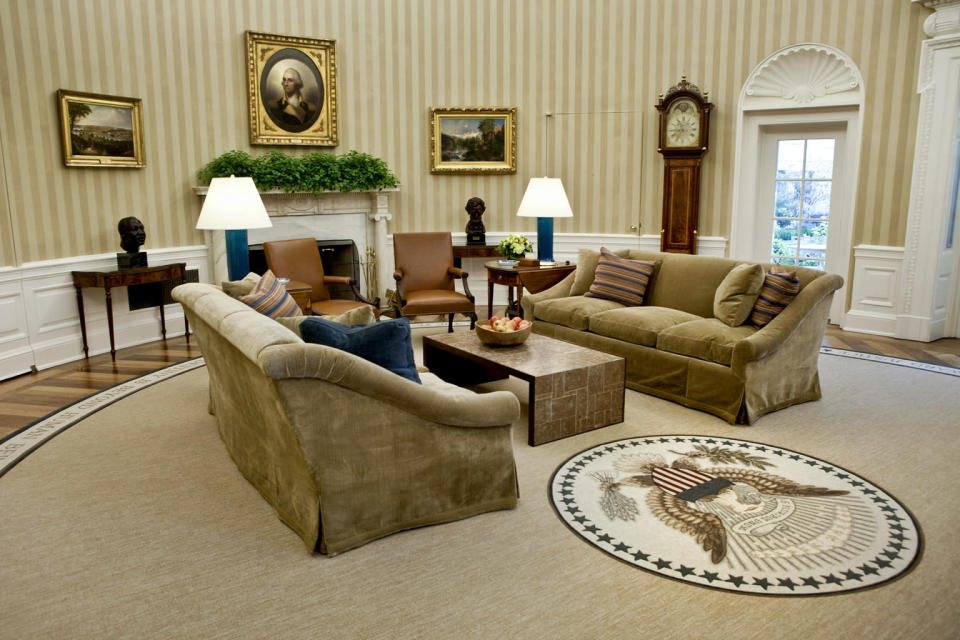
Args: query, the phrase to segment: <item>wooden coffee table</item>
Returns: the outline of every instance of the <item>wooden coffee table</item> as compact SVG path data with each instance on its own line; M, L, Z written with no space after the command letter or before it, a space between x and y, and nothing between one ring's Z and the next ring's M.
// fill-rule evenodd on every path
M625 393L625 359L533 333L523 344L511 347L493 347L482 344L474 333L458 332L425 336L423 340L424 364L434 373L446 381L463 386L500 379L513 375L529 382L528 443L534 446L623 421Z

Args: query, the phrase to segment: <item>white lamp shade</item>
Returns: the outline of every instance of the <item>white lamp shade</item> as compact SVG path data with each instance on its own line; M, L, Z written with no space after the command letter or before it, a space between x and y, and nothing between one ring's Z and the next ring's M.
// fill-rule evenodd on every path
M252 178L231 176L212 179L204 200L196 228L224 230L272 227L272 223Z
M520 204L517 215L525 217L574 217L560 178L531 178Z

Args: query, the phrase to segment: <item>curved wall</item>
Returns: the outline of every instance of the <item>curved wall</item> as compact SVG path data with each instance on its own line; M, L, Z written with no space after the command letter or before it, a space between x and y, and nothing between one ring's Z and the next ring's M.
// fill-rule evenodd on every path
M131 213L145 221L148 248L200 245L203 237L192 229L201 204L191 190L198 167L234 147L262 154L269 148L248 145L244 30L337 40L341 154L353 148L385 158L402 180L401 192L391 196L392 231L464 229L466 199L476 195L486 199L485 225L489 231L534 231L536 222L514 216L528 178L561 166L565 181L595 186L570 193L576 217L556 222L557 233L630 233L634 224L642 235L659 232L662 160L656 150L656 96L687 74L716 104L702 182L701 236L729 236L737 98L749 71L768 54L792 43L819 41L847 52L863 73L866 92L862 157L853 244L903 245L917 114L916 78L925 7L899 0L609 0L598 4L579 0L183 0L166 2L110 0L6 0L0 4L0 216L0 266L117 251L116 220ZM58 88L142 98L147 166L142 169L66 169L62 164L55 93ZM431 106L518 106L519 172L506 176L437 176L429 174L429 110ZM545 113L576 114L576 120L555 116L548 132ZM548 157L561 148L565 158Z

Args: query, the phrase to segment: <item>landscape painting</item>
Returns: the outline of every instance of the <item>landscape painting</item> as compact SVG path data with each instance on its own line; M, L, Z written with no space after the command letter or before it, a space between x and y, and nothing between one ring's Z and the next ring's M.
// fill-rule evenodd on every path
M431 108L432 127L431 144L431 173L516 173L516 108L483 107L471 108L460 107L456 108Z
M143 150L141 103L140 99L91 94L59 90L58 97L60 111L64 159L66 166L141 167L145 165Z

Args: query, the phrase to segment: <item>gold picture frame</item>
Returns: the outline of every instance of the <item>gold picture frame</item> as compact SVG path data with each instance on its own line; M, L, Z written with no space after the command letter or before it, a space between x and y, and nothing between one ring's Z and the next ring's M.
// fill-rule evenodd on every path
M285 36L248 31L245 34L248 87L250 144L336 146L338 142L337 85L336 74L336 41Z
M431 109L430 168L432 174L511 174L517 171L517 107L460 107L446 108L436 107Z
M61 124L61 138L64 162L67 167L145 167L145 161L142 121L142 100L134 98L80 92L60 89L57 93L57 98Z

